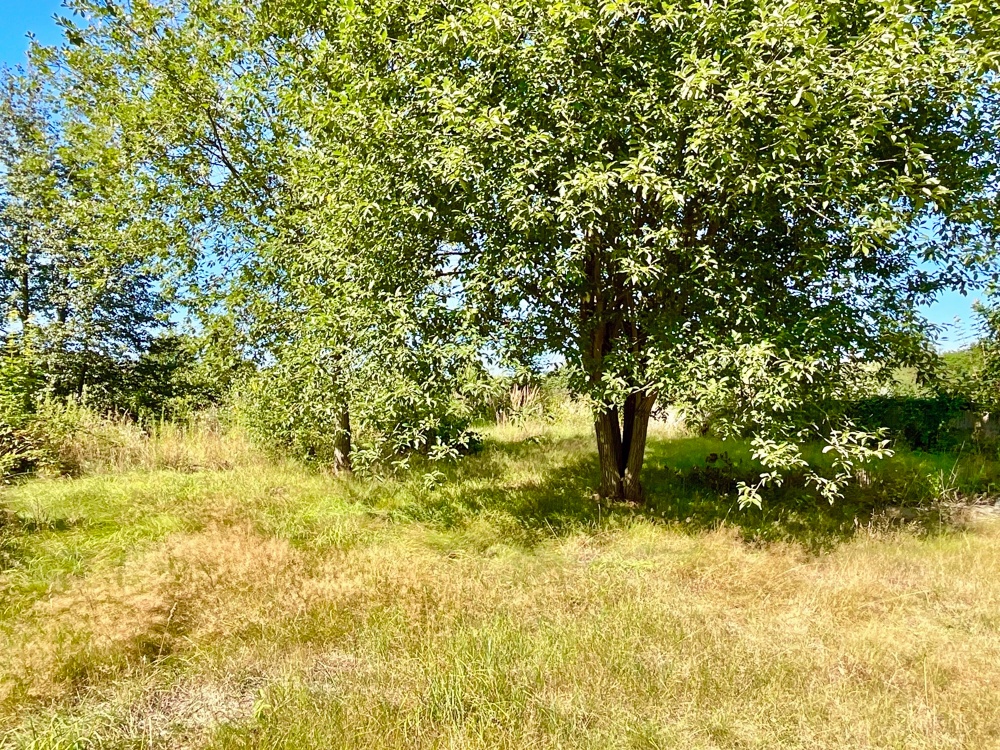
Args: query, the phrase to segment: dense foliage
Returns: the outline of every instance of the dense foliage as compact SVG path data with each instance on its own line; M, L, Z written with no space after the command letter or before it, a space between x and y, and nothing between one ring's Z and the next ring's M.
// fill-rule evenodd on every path
M4 108L2 289L10 311L7 344L31 352L30 381L56 398L82 398L136 415L173 414L231 398L251 431L282 450L337 466L405 464L407 455L453 456L467 448L498 368L519 372L561 367L570 391L593 411L604 497L639 501L648 422L659 408L678 407L705 430L751 438L765 473L740 487L745 503L794 468L833 499L862 463L888 448L877 432L888 411L869 408L903 365L929 378L938 366L919 310L942 290L977 286L995 268L1000 18L986 0L683 3L576 0L307 2L303 0L72 0L61 48L36 48L29 76L9 76ZM834 474L814 471L801 445L821 438L834 457ZM177 334L183 316L197 333Z
M993 410L1000 409L1000 304L981 305L978 310L981 326L981 342L979 346L981 365L970 380L980 403Z
M943 288L970 284L993 246L995 161L982 155L996 153L996 16L979 3L649 3L533 2L440 4L436 2L309 5L291 0L267 5L282 10L268 32L283 39L291 96L310 129L297 172L322 213L329 246L352 249L343 276L423 273L447 282L503 360L561 357L574 374L576 391L593 402L605 496L638 499L647 421L656 402L699 404L722 393L744 427L760 433L759 456L778 470L804 462L792 442L823 433L858 459L873 455L862 434L824 419L789 419L799 404L837 402L851 395L859 362L896 364L928 360L916 309ZM309 256L323 264L322 245Z
M926 451L949 450L970 440L972 431L963 429L966 418L976 413L975 404L966 397L942 394L935 397L873 396L850 404L848 413L858 425L869 430L886 429L896 443L905 447Z
M0 105L0 336L10 342L30 338L33 358L41 380L56 395L82 397L88 389L106 390L109 374L145 351L161 326L168 309L153 267L162 239L163 224L154 220L132 199L131 184L121 176L122 154L106 142L96 142L94 132L84 129L47 101L53 92L46 91L39 76L9 74L3 78Z

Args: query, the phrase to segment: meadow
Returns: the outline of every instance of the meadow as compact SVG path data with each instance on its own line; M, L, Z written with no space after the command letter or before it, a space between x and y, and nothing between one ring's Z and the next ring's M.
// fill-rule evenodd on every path
M668 424L654 428L647 460L648 503L601 505L591 496L598 476L591 435L583 422L567 419L557 424L513 424L488 430L482 451L443 467L417 466L401 476L350 480L260 455L233 433L170 431L83 467L75 478L36 478L0 489L0 748L1000 748L1000 527L987 504L998 482L996 462L975 456L901 454L872 471L842 502L830 507L792 481L760 508L738 509L731 482L753 468L743 446L688 435Z
M50 0L49 26L27 34L29 0L0 7L0 326L0 749L588 749L1000 749L1000 45L1000 4L981 0L678 2L583 0Z

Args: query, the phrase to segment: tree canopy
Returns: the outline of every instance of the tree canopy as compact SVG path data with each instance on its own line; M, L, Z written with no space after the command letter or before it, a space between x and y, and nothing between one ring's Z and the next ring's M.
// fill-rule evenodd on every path
M509 358L561 356L594 406L605 496L638 499L646 424L655 401L698 401L714 389L743 394L743 422L759 430L789 424L782 415L831 388L842 388L854 361L911 361L922 355L918 307L946 287L963 288L978 279L995 244L997 17L986 3L726 2L722 3L571 2L302 4L275 3L297 72L293 94L310 127L303 162L313 194L326 199L327 232L340 233L334 244L352 248L352 264L445 278L499 353ZM802 460L780 443L761 441L762 456L783 462Z
M0 330L5 340L16 336L30 341L40 377L54 393L81 395L86 388L105 386L108 373L125 360L138 358L163 324L169 306L155 266L165 247L166 227L134 200L133 185L121 171L124 165L121 150L62 109L56 96L36 70L4 72L0 102Z
M168 253L205 326L219 319L282 392L284 424L350 436L349 410L382 403L362 418L377 434L407 434L393 445L430 444L441 437L455 394L472 387L483 366L565 364L575 391L593 406L604 497L639 500L647 424L657 404L679 404L715 417L724 430L753 434L765 484L784 468L806 464L795 443L818 435L828 440L845 476L853 460L878 453L881 444L839 420L831 406L868 378L929 357L919 307L945 288L964 289L990 276L996 243L999 16L986 0L887 0L679 2L570 0L309 2L305 0L134 0L73 0L83 23L65 22L67 46L37 53L74 113L120 157L135 199L168 222L177 235ZM835 495L836 481L812 478Z

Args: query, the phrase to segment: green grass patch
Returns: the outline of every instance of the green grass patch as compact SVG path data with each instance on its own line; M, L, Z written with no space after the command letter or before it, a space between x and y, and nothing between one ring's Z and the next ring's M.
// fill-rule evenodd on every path
M766 498L763 509L738 510L733 483L757 471L744 444L701 438L653 439L646 467L648 501L644 506L604 505L593 499L598 474L589 435L577 425L496 430L479 453L446 466L417 466L399 477L347 480L297 466L260 463L213 471L158 470L28 482L4 489L0 588L0 748L206 748L509 748L988 747L1000 733L994 702L1000 683L1000 526L986 521L971 523L947 511L950 503L989 497L995 486L997 463L979 455L902 454L874 468L833 507L794 477Z

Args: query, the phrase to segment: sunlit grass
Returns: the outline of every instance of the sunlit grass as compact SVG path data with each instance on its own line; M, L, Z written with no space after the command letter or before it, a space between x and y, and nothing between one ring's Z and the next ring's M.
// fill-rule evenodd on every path
M752 470L744 447L660 430L649 448L647 507L604 507L592 498L597 473L585 423L571 419L557 425L510 424L487 433L484 450L430 475L429 466L392 479L344 481L328 474L256 459L225 469L133 471L27 483L3 490L5 569L0 575L0 747L411 748L989 748L1000 741L1000 525L984 521L958 526L932 507L935 471L947 470L951 488L988 490L996 463L973 457L903 456L877 469L877 481L831 509L793 485L761 510L740 513L705 459L725 452L734 472ZM905 522L884 511L899 504L927 511Z

